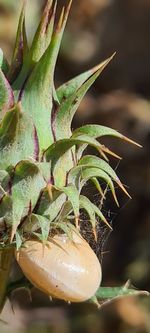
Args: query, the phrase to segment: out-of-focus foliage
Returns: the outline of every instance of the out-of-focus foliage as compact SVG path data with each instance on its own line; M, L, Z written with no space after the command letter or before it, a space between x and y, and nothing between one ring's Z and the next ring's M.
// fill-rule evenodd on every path
M13 9L11 8L16 9L19 1L15 0L0 0L0 6L4 6L7 10L7 7L9 9Z
M54 332L63 333L82 332L97 333L101 332L106 333L116 332L123 333L150 333L150 325L149 314L150 306L143 300L139 300L136 298L125 298L111 304L101 310L98 310L93 306L86 304L80 304L68 306L58 302L54 304L51 303L47 300L43 300L43 295L32 293L32 310L30 307L31 304L29 298L27 303L22 302L22 306L19 307L13 303L15 312L15 314L13 313L9 303L6 304L3 314L3 320L8 322L8 326L1 322L1 333L9 333L13 332L18 333L28 333L41 332L45 333L49 332L56 333ZM20 300L28 296L20 292ZM46 306L44 308L44 302Z
M22 5L22 0L0 0L0 47L3 49L6 56L8 60L10 60L14 42L16 34L17 25L20 12L20 9ZM37 0L35 1L29 1L28 0L26 17L28 22L28 32L30 41L35 31L37 26L41 8L43 4L41 0Z

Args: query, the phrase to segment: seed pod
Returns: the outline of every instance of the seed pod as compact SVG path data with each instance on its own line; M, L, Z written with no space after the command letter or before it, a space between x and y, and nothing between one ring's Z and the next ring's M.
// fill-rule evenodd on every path
M23 247L16 252L16 258L21 268L26 276L32 283L35 286L50 296L68 301L77 302L81 302L90 299L96 292L101 282L101 266L95 254L87 242L80 236L74 233L71 241L66 235L62 234L49 239L49 240L45 246L39 241L31 240L25 242Z

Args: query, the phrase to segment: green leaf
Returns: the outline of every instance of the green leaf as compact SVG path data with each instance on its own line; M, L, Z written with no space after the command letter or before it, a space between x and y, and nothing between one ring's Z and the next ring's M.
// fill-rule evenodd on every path
M38 207L36 211L36 214L41 215L49 216L49 219L51 222L56 219L56 218L60 212L64 203L66 199L66 196L63 192L62 194L62 190L59 190L54 187L52 187L51 192L51 196L47 188L43 191Z
M70 201L65 201L64 205L63 206L59 216L58 217L58 221L63 221L72 213L73 209L72 205Z
M2 71L5 75L7 74L9 69L9 65L7 61L4 56L2 49L0 47L0 67Z
M26 233L31 236L31 235L35 233L39 228L40 227L37 219L31 216L33 215L31 214L27 216L22 225L20 228L20 230L24 233Z
M54 167L54 166L60 157L64 154L70 149L74 146L86 143L96 148L100 147L100 144L94 139L93 139L86 135L81 135L76 138L72 138L59 140L51 145L46 151L45 153L45 157L47 161L51 161L52 163L52 167Z
M22 246L23 240L19 232L20 231L16 231L16 236L15 234L16 238L16 248L18 251L21 246Z
M86 164L82 165L82 164L71 169L68 175L68 181L76 184L76 186L80 188L80 191L82 188L88 180L93 180L93 176L95 178L100 178L104 180L110 188L117 205L119 205L118 202L116 195L114 186L112 181L109 175L103 170L99 168L94 167L91 165Z
M15 136L16 136L18 121L19 123L19 110L18 108L14 108L6 113L1 123L0 130L0 143L1 149L2 149L9 144L12 144L13 141Z
M61 188L63 189L62 190L66 195L69 201L71 202L75 216L76 221L78 220L79 216L79 193L77 189L74 185L70 185L66 187Z
M110 188L115 201L118 206L119 206L119 204L116 195L114 186L112 181L108 174L106 173L102 170L97 168L88 167L83 169L81 173L82 181L81 186L82 186L89 180L94 177L99 178L104 180Z
M32 72L23 88L21 95L21 99L23 107L27 115L31 117L35 125L36 130L39 143L40 151L40 156L42 156L43 152L54 140L53 130L51 126L51 122L50 120L53 116L52 112L53 106L53 96L54 76L54 72L57 58L63 33L66 23L69 12L70 4L66 9L62 11L58 24L52 36L50 44L41 58L37 64L34 67ZM19 77L17 81L14 86L17 91L23 83L24 78Z
M43 177L47 183L49 183L51 178L51 163L49 162L38 162L37 164L43 176Z
M19 20L18 28L16 38L14 50L10 67L8 75L10 83L11 82L13 82L16 78L23 64L25 57L29 50L28 49L26 33L25 28L25 0L23 6Z
M12 230L12 235L11 240L14 236L21 219L33 211L39 197L41 191L45 186L46 184L40 172L38 167L34 164L28 161L20 161L15 168L13 179L12 190L13 211Z
M108 222L105 217L102 213L100 209L94 204L92 202L92 205L96 215L100 218L100 220L106 224L109 228L110 229L112 230L112 228Z
M144 295L148 296L150 294L146 291L140 291L133 288L130 288L128 285L128 281L124 286L118 287L100 287L96 293L96 297L102 299L112 299L119 298L125 296L133 296Z
M56 4L53 9L52 6L52 0L48 0L47 2L42 16L40 22L33 40L30 52L30 56L33 62L38 62L46 50L49 45L50 44L53 31L56 6Z
M81 236L81 235L77 228L71 223L67 221L63 221L65 222L59 222L53 223L54 228L58 229L58 228L62 230L67 236L72 242L73 240L73 233L77 234L80 238Z
M37 149L35 139L35 130L31 120L22 112L21 105L19 104L12 109L6 113L0 125L0 168L5 169L11 165L16 165L19 161L23 159L34 158L36 159Z
M74 140L75 139L69 138L71 139L66 139L60 140L56 142L49 147L45 153L45 157L47 161L51 161L52 170L54 179L54 182L57 187L61 187L65 185L66 183L66 175L73 166L74 165L73 160L73 156L70 154L73 154L73 151L69 151L72 147L76 145L80 145L86 142L88 144L95 147L97 150L100 145L97 141L87 136L79 136L79 137Z
M114 55L111 55L113 56L109 58L103 62L91 69L83 73L72 79L60 86L57 90L57 95L60 103L67 99L75 93L84 83L98 71L102 71L98 74L100 74L107 65L112 59Z
M95 138L106 136L110 136L122 139L128 142L136 145L140 147L142 146L132 140L123 135L117 131L111 128L105 126L99 125L86 125L79 128L74 131L72 137L74 138L79 135L87 135L92 137Z
M13 91L12 90L9 84L9 83L6 78L1 69L0 70L0 112L4 112L1 114L0 115L0 119L1 119L3 115L4 115L6 111L12 107L13 107L14 101Z
M111 229L112 229L108 222L107 221L105 217L98 207L94 204L86 197L82 195L80 195L80 208L82 208L86 210L89 216L92 220L91 219L92 225L94 228L95 226L94 220L95 214L100 218L101 222L102 221ZM96 223L96 220L95 221Z
M90 71L89 71L74 79L69 82L62 87L58 89L58 99L60 98L61 103L57 108L55 112L55 118L54 116L53 126L57 140L65 138L71 135L71 125L73 117L81 102L86 93L100 74L102 71L110 61L113 58L111 57L105 61ZM66 91L64 91L66 87L67 87Z
M66 175L67 175L69 170L73 167L73 149L71 150L69 150L64 154L57 160L57 163L52 163L52 172L55 186L59 188L61 188L66 185Z
M83 168L87 167L85 166L78 166L74 167L69 171L68 176L68 183L72 183L76 185L76 186L80 191L80 185L81 175Z
M5 195L8 193L6 193L9 188L10 177L7 171L3 170L0 170L0 200L1 198L5 193Z
M79 203L80 205L80 209L84 209L88 215L93 228L95 229L96 225L95 209L94 211L93 206L90 200L86 197L82 195L80 195Z
M118 185L126 194L130 197L128 193L121 182L117 175L110 165L105 161L104 160L99 158L100 157L90 155L86 155L79 161L78 165L87 165L91 167L95 167L100 169L106 172Z
M30 217L31 221L31 225L33 222L33 224L37 223L41 230L42 236L41 234L42 238L42 241L47 241L49 234L51 221L47 217L35 214L32 214Z
M92 177L94 178L91 178L91 183L92 181L98 191L102 197L104 199L105 199L105 195L99 182L97 178L96 177Z
M85 166L86 165L93 167L95 167L101 169L107 173L114 181L118 182L118 178L115 172L107 162L100 158L96 156L88 155L82 157L78 164L79 166L81 165Z
M54 228L55 226L57 230L58 228L62 230L72 242L72 235L70 225L69 227L68 223L64 223L58 222L59 223L54 223Z
M0 218L4 218L6 223L8 226L11 225L12 221L12 199L9 195L5 195L0 201Z

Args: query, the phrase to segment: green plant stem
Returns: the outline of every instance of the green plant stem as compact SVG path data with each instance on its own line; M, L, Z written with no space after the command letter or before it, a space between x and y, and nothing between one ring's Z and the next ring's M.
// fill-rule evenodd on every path
M12 261L14 254L14 249L12 247L1 249L0 250L0 314L2 311L5 300L7 287L9 278Z

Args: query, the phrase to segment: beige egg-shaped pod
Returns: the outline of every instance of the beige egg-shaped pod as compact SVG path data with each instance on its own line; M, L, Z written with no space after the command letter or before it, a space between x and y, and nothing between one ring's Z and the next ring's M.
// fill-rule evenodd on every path
M58 235L49 239L47 245L43 245L40 241L30 240L25 242L23 246L16 253L16 258L21 268L28 279L38 288L50 296L72 302L81 302L90 299L96 292L101 282L102 273L101 272L101 266L96 255L87 242L81 237L74 233L73 234L73 241L69 239L66 235Z

